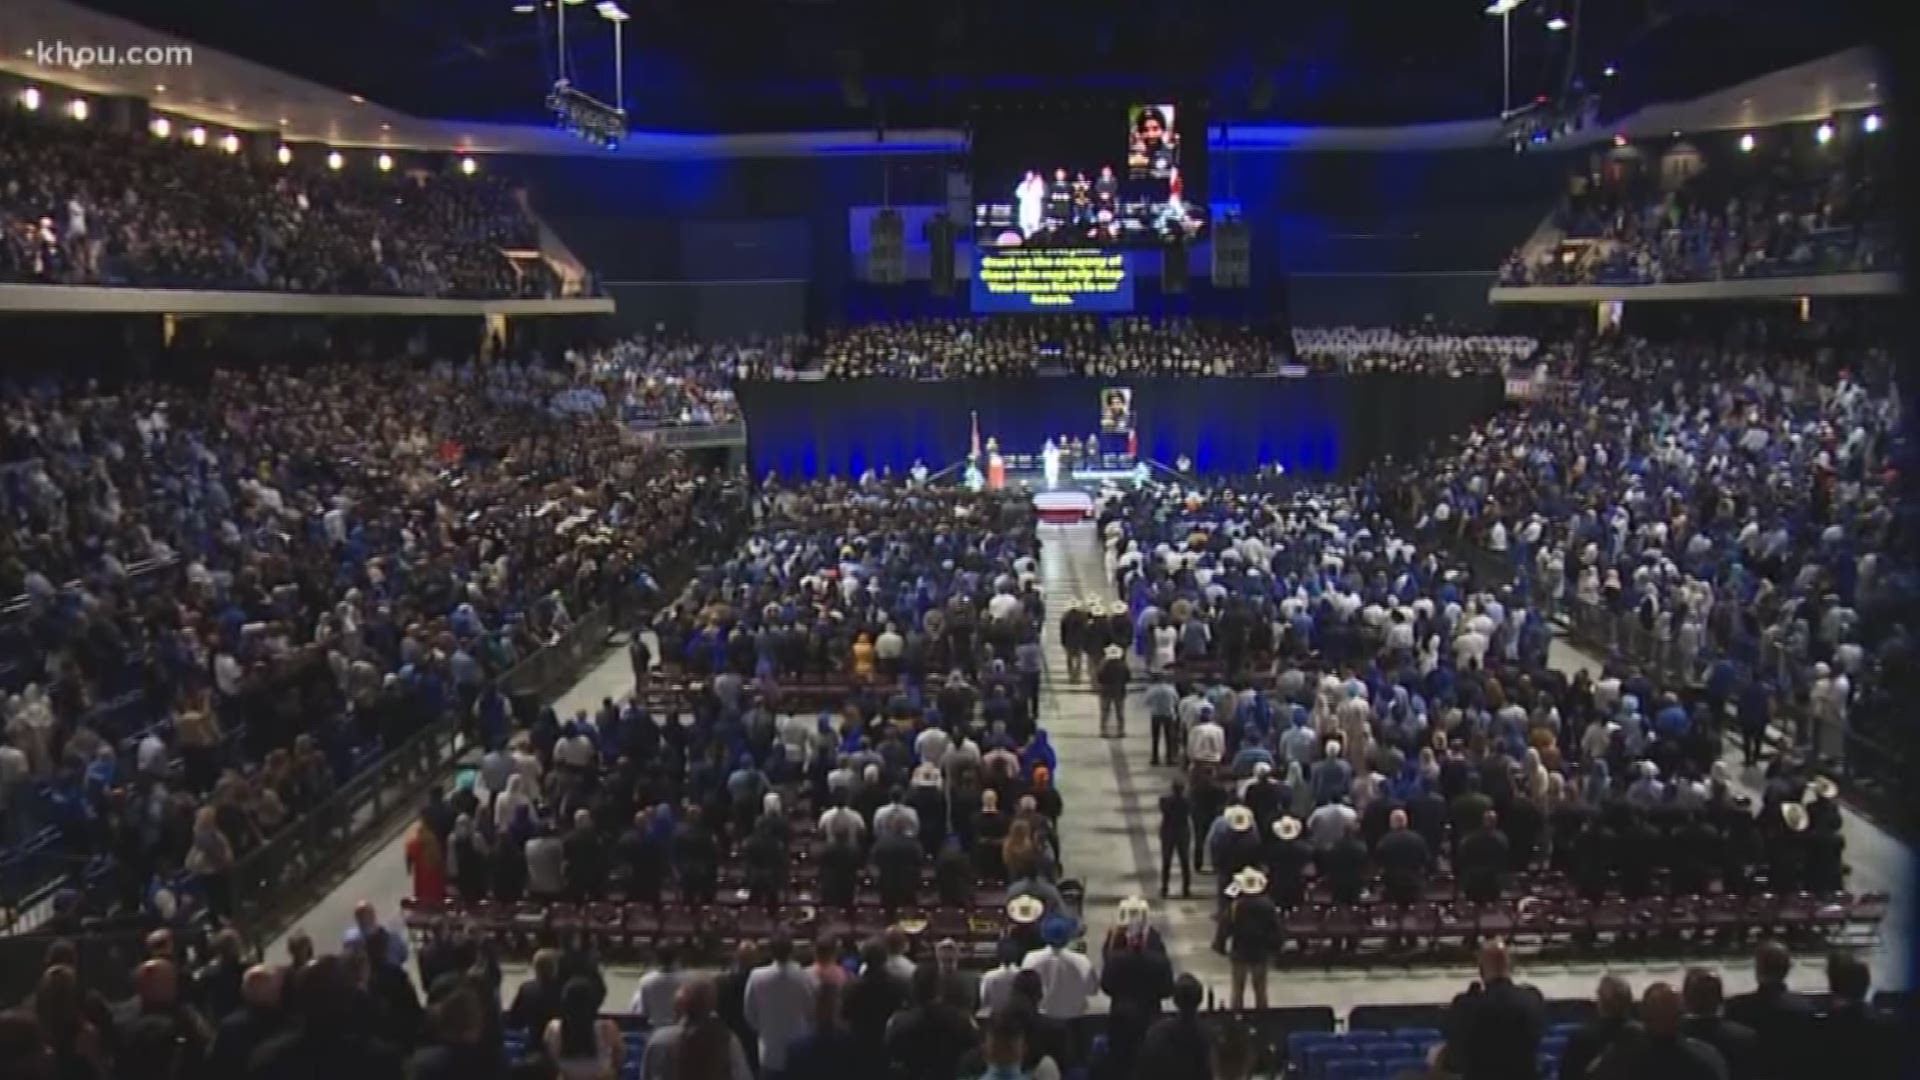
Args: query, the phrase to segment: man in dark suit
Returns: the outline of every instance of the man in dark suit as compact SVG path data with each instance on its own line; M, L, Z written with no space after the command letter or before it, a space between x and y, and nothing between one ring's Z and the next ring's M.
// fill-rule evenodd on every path
M1726 1063L1728 1072L1727 1080L1753 1080L1757 1075L1757 1034L1750 1028L1723 1017L1723 986L1718 974L1703 968L1694 968L1687 972L1681 991L1687 1014L1681 1027L1685 1035L1714 1047Z
M1827 973L1832 999L1829 1010L1816 1028L1822 1071L1832 1076L1878 1080L1898 1075L1902 1056L1893 1019L1867 1001L1872 978L1866 963L1849 954L1836 952L1828 958Z
M1791 968L1791 957L1785 946L1775 941L1762 942L1754 956L1757 990L1734 997L1727 1004L1726 1017L1753 1030L1758 1036L1756 1077L1760 1080L1789 1080L1806 1075L1816 1022L1814 1007L1805 997L1786 988L1786 981Z
M1572 1035L1560 1057L1558 1074L1561 1080L1584 1080L1590 1068L1621 1041L1637 1038L1639 1034L1633 1021L1634 1002L1631 987L1617 975L1607 974L1600 979L1595 995L1596 1016Z
M1410 828L1407 813L1395 808L1388 817L1388 833L1380 838L1373 856L1382 869L1386 897L1392 904L1406 905L1417 902L1421 897L1427 872L1431 864L1432 854L1424 839Z
M1495 813L1489 809L1482 816L1480 827L1457 842L1456 867L1462 890L1468 900L1476 902L1491 902L1498 899L1502 874L1510 863L1510 846L1508 840L1499 830Z
M1536 1076L1536 1055L1545 1020L1545 1000L1536 988L1514 982L1511 973L1511 959L1504 944L1491 941L1480 948L1478 964L1481 979L1455 998L1448 1009L1443 1064L1446 1070L1465 1080L1533 1080Z

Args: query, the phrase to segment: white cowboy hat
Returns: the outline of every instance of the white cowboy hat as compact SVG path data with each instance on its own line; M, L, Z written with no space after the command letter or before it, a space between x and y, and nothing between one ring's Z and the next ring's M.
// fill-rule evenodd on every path
M1045 912L1045 903L1033 895L1024 893L1008 901L1006 909L1008 917L1013 923L1021 925L1030 925L1038 922Z
M1150 914L1150 905L1146 899L1138 895L1132 895L1122 900L1118 906L1117 920L1120 925L1132 925L1136 923L1144 923Z
M1264 894L1268 886L1267 876L1259 870L1250 867L1240 871L1234 875L1226 889L1227 894L1231 897L1235 897Z
M1783 824L1791 832L1799 833L1807 829L1809 822L1809 816L1804 806L1798 803L1788 802L1782 804L1780 813Z
M1280 840L1289 842L1298 838L1301 834L1303 826L1299 820L1291 816L1283 816L1274 822L1272 829L1273 834Z
M1125 653L1124 649L1117 645L1110 645L1105 648L1103 655L1107 660L1121 659L1124 657Z
M1104 616L1106 613L1106 605L1102 602L1098 600L1088 601L1087 610L1090 615L1097 616Z
M1224 812L1223 817L1229 829L1234 832L1245 832L1253 828L1255 820L1253 812L1245 806L1230 806Z
M1837 798L1839 791L1836 783L1828 777L1819 776L1808 782L1805 801L1830 800Z
M1342 752L1342 746L1340 742L1336 740L1331 740L1326 744L1325 751L1326 758L1335 758L1340 756Z

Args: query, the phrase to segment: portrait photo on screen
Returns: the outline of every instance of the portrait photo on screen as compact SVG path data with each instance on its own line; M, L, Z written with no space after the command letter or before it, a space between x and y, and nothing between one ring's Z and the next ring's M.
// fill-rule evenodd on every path
M1193 107L1166 103L1128 105L1108 103L1081 107L996 107L983 110L975 125L972 147L976 245L989 248L1152 247L1196 240L1205 229L1204 164L1197 173L1193 163L1204 158L1205 126L1198 125L1198 150L1182 145L1188 128L1196 126Z

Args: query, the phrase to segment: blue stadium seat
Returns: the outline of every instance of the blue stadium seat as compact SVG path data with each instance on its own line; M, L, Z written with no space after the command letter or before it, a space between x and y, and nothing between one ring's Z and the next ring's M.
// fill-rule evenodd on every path
M1428 1073L1427 1060L1423 1056L1393 1058L1378 1062L1381 1077L1385 1080L1395 1080L1399 1077L1410 1074L1424 1076Z
M1349 1030L1343 1035L1347 1041L1360 1044L1383 1041L1393 1037L1388 1031L1383 1030L1362 1028Z
M1331 1061L1326 1066L1321 1080L1374 1080L1378 1073L1378 1066L1372 1061L1362 1058Z
M1420 1056L1418 1051L1412 1043L1396 1040L1379 1040L1365 1043L1363 1049L1367 1058L1376 1062L1400 1058Z
M1427 1048L1444 1041L1444 1034L1439 1029L1424 1027L1399 1028L1392 1032L1392 1038L1411 1044L1423 1052Z
M1339 1037L1336 1033L1319 1031L1295 1031L1287 1033L1286 1044L1287 1061L1296 1069L1304 1067L1305 1057L1311 1047L1337 1042Z
M1358 1060L1361 1056L1357 1047L1343 1041L1330 1041L1307 1047L1304 1054L1304 1071L1309 1080L1326 1080L1325 1070L1329 1063L1339 1061Z

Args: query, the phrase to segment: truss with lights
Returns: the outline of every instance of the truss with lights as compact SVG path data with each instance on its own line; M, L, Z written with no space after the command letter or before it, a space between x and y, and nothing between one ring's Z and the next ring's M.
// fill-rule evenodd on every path
M631 18L616 0L600 0L595 7L596 13L612 26L614 45L613 69L614 103L608 104L579 89L571 80L566 42L566 8L582 4L587 0L549 0L556 18L558 75L546 98L546 105L561 128L585 140L611 148L617 147L627 133L624 103L624 24ZM541 6L531 3L515 4L515 13L535 14Z

